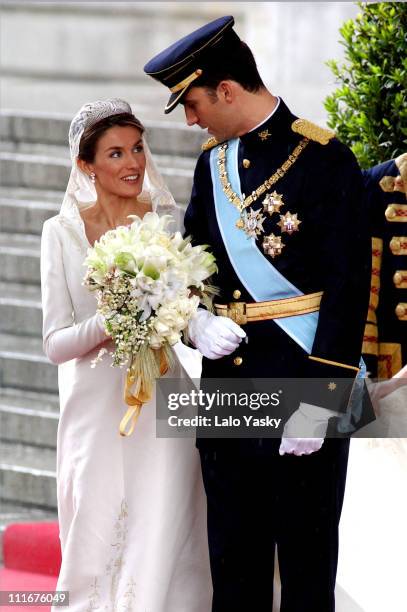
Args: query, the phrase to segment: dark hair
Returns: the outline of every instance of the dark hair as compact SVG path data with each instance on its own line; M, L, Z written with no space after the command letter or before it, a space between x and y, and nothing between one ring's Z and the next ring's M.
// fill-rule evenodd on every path
M122 127L129 126L137 128L142 134L144 131L144 127L138 119L132 113L119 113L121 114L112 115L100 120L94 124L85 129L80 141L78 158L89 163L93 163L95 155L97 143L104 133L111 128L118 126Z
M216 89L220 82L224 80L232 80L237 82L246 90L250 92L256 92L260 89L265 87L258 71L255 59L251 50L245 42L239 41L240 44L231 46L220 50L215 47L207 54L202 66L203 74L193 82L193 87L206 87L212 89Z

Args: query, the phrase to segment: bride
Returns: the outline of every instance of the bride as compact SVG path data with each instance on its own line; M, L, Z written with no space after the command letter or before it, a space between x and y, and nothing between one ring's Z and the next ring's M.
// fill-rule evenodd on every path
M83 264L88 248L108 230L129 223L128 214L143 216L147 211L168 212L181 219L180 212L157 171L143 135L144 129L124 100L113 99L85 104L73 119L69 135L72 169L60 213L45 222L42 236L41 267L44 349L50 360L59 365L58 376L61 408L57 446L57 484L62 563L57 590L69 592L69 611L76 612L95 610L145 612L206 612L210 609L211 589L206 534L205 501L198 458L193 439L157 439L155 432L155 397L144 407L133 434L128 437L119 437L118 425L127 408L122 400L126 369L112 368L106 358L93 369L91 363L104 343L109 346L101 315L97 314L95 297L82 284L85 271ZM176 364L167 375L173 378L188 376L176 357Z

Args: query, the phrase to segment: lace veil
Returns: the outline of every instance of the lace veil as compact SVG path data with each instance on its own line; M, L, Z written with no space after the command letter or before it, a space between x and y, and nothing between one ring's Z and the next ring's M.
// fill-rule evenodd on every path
M130 105L124 100L117 98L99 100L86 104L80 109L71 122L69 133L69 142L72 167L59 215L73 219L80 219L80 211L91 206L96 202L97 196L95 187L88 175L80 170L76 163L79 151L79 144L85 129L103 119L110 116L123 113L133 113ZM176 205L174 199L157 168L152 156L144 135L143 136L143 143L146 160L146 166L142 192L138 197L138 200L151 202L153 210L160 214L170 214L175 218L176 228L171 229L183 230L182 209Z

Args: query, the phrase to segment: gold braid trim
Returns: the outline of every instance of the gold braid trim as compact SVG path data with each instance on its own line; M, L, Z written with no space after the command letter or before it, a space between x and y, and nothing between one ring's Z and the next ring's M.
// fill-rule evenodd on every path
M388 222L407 222L407 205L403 204L391 203L393 204L389 204L385 212L385 216Z
M310 140L317 142L322 145L328 144L331 139L335 137L335 133L329 129L323 128L305 119L299 118L292 123L291 128L294 132L306 137Z
M330 365L341 367L345 369L349 369L354 371L359 372L360 368L346 364L341 363L310 355L309 354L308 358L315 361L325 364Z
M367 319L368 323L377 323L376 310L378 306L380 287L380 278L383 247L383 239L374 237L372 239L372 262L371 281L370 296Z
M241 212L255 201L275 184L279 179L283 177L296 161L309 142L309 138L304 138L295 148L292 153L277 171L261 185L242 201L236 193L232 189L228 176L226 168L226 154L228 146L227 142L222 144L219 148L218 155L218 163L220 179L223 191L230 202Z
M407 255L407 237L399 236L393 236L389 244L389 247L393 255Z
M402 367L402 356L401 345L397 343L380 343L379 346L378 373L378 377L387 379L393 377Z
M210 137L206 142L201 145L201 149L202 151L206 151L211 149L219 144L215 137Z
M378 355L378 334L377 325L371 323L367 323L365 327L364 335L363 339L362 352L364 354L368 354L373 355L377 357Z

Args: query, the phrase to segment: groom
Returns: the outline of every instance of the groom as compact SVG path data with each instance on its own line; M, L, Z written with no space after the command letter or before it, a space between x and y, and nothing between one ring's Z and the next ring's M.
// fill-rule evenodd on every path
M203 355L203 378L320 378L322 388L305 391L286 425L281 439L199 439L198 444L208 504L209 547L214 591L212 612L268 611L272 608L274 551L277 544L282 587L281 612L333 612L338 550L338 527L345 485L349 440L325 438L329 419L340 411L336 390L348 393L359 368L363 332L369 297L370 265L370 240L366 231L362 176L353 154L330 132L292 114L283 101L264 87L251 51L233 29L234 17L228 16L213 21L180 40L147 63L145 72L171 89L166 114L182 103L188 125L198 125L212 134L197 162L191 199L185 217L185 228L196 243L210 245L220 269L214 282L220 289L218 316L201 309L188 327L191 340ZM258 316L251 314L255 302Z

